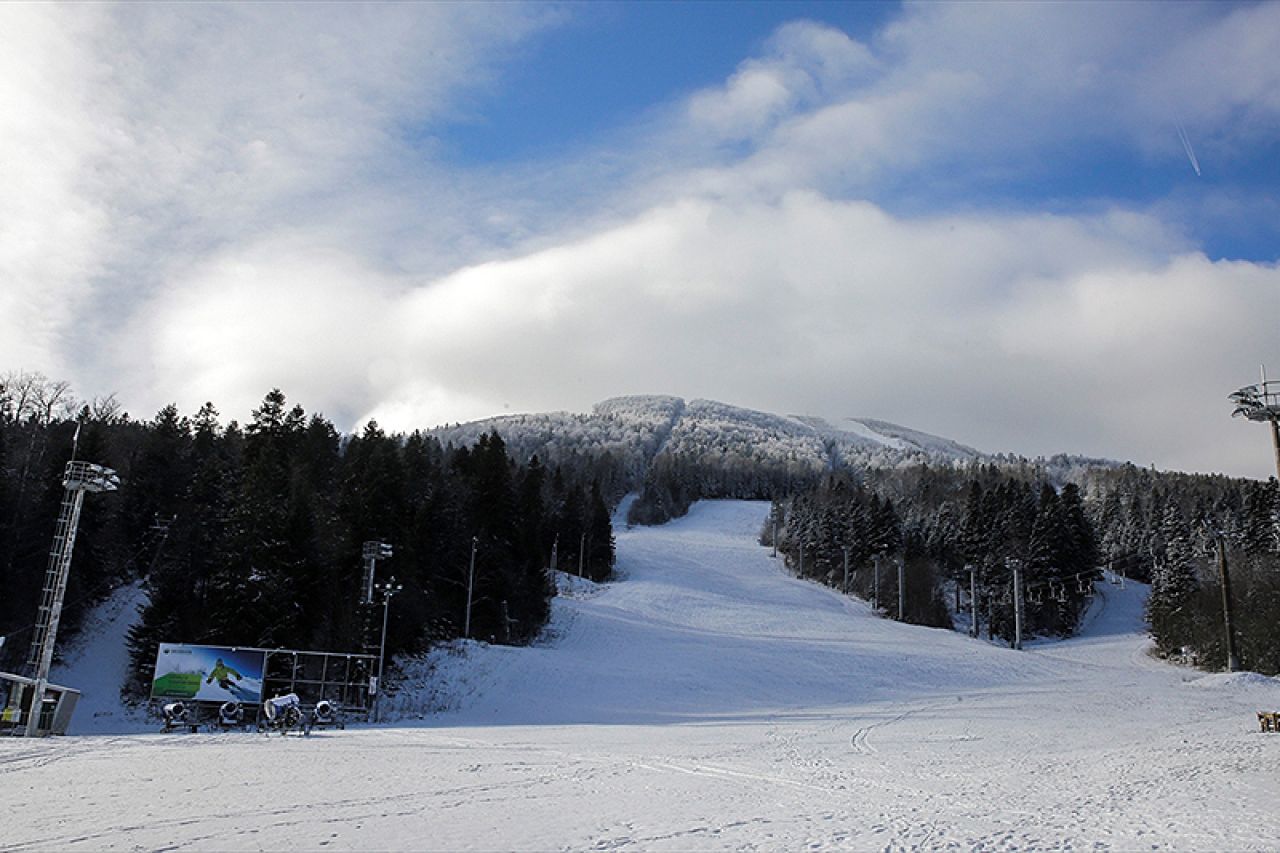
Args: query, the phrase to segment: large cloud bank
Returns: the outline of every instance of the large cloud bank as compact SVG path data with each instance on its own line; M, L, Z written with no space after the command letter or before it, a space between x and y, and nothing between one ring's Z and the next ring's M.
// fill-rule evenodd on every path
M1174 189L1149 203L1120 202L1106 193L1067 204L981 190L1060 179L1059 160L1090 168L1083 151L1111 147L1137 168L1191 174L1177 128L1194 137L1205 168L1261 146L1280 130L1280 6L941 4L907 8L865 44L814 22L787 24L719 86L659 106L607 141L586 140L559 159L453 168L432 135L464 114L468 94L518 86L519 49L559 23L561 11L521 5L270 6L13 6L0 8L0 182L0 365L70 378L84 394L115 391L136 416L174 400L189 411L207 399L240 418L274 385L347 429L370 417L403 430L514 410L577 409L616 393L657 392L710 397L773 411L884 417L994 451L1091 453L1168 467L1267 476L1267 431L1230 420L1226 393L1252 380L1259 361L1279 362L1280 272L1275 263L1208 258L1195 234L1196 216L1245 217L1275 205L1274 187L1216 192Z

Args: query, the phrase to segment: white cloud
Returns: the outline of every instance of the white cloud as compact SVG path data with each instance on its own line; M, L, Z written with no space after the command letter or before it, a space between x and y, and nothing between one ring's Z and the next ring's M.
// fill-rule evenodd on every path
M835 34L840 50L821 42L828 29L809 24L784 52L774 47L761 58L746 61L724 87L700 92L690 101L691 125L675 144L683 145L710 129L751 139L755 147L743 161L705 161L700 187L721 194L750 190L783 193L801 186L889 200L913 182L947 184L979 194L992 180L1053 172L1056 161L1077 159L1088 146L1101 145L1111 151L1131 150L1160 164L1180 165L1185 157L1176 129L1182 124L1212 158L1237 155L1240 148L1274 139L1280 124L1280 6L1270 3L1231 9L1212 5L1137 3L1090 5L1086 11L1074 4L927 4L911 4L866 46ZM857 72L835 75L816 88L812 68L829 63L831 55L842 55Z
M75 304L86 293L105 227L105 213L82 195L82 185L90 177L86 165L104 146L103 132L88 117L89 100L78 83L93 72L92 63L76 52L87 21L97 15L93 8L78 16L63 7L11 4L0 9L0 38L0 164L0 352L0 361L12 368L42 369L57 376L68 368L60 353L67 338L75 334Z
M121 389L127 400L146 400L157 409L166 398L179 401L184 410L193 411L204 401L211 401L230 417L242 418L272 386L284 389L288 395L342 423L350 425L367 406L370 397L388 389L385 331L396 284L347 253L286 240L275 240L214 257L156 299L128 331L127 338L141 343L123 363L127 380Z
M867 80L877 65L868 48L836 30L802 21L783 26L768 42L765 58L746 60L722 87L695 93L686 104L691 133L704 138L735 140L755 137L781 117L801 106L811 106L822 99L842 94L851 86Z
M305 232L312 247L353 253L374 270L387 264L379 230L389 217L420 235L431 235L432 210L420 198L446 199L455 187L434 165L414 163L431 126L458 111L461 97L488 84L497 62L519 41L555 19L555 13L532 7L470 4L396 5L326 5L322 11L295 4L95 5L9 4L0 8L0 90L7 108L0 113L0 273L6 282L0 299L0 354L8 364L72 377L92 389L155 384L155 376L120 377L118 365L149 342L119 339L113 329L147 327L153 301L163 311L184 282L199 281L224 258L278 235ZM390 216L369 199L398 193L402 201Z
M1280 272L1257 264L1212 264L1195 254L1172 256L1159 224L1122 213L1087 220L1039 216L901 220L865 203L838 202L804 192L775 205L733 205L690 199L651 212L624 226L574 244L503 263L471 267L396 304L407 388L372 414L400 428L442 420L443 412L404 407L423 377L430 377L430 406L446 406L455 395L473 415L490 400L489 412L586 406L604 396L633 390L704 395L781 411L889 417L990 448L1036 454L1063 450L1111 455L1176 467L1258 473L1268 461L1237 447L1211 449L1213 437L1232 427L1224 394L1249 380L1269 311L1255 311L1244 329L1232 321L1251 303L1280 309Z

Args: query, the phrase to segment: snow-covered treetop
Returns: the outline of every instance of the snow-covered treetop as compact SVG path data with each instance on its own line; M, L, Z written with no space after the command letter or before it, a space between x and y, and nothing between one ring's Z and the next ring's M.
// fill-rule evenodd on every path
M953 464L984 458L978 451L944 438L873 419L847 419L835 424L821 418L772 414L705 399L688 401L669 395L637 395L612 398L596 404L588 415L564 412L504 416L432 430L442 442L465 446L475 443L481 435L495 430L501 434L510 452L523 460L535 454L550 465L569 459L610 454L630 476L639 478L659 455L708 467L727 466L740 471L753 466L804 473L844 467L894 467L916 463Z

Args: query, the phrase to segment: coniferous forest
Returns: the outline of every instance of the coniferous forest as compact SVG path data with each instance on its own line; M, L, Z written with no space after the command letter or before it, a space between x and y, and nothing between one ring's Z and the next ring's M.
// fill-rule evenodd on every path
M1228 660L1219 543L1228 568L1233 634L1241 667L1269 675L1280 671L1280 487L1274 479L1264 482L1207 475L1159 472L1128 465L1094 465L1070 469L1069 475L1024 461L1005 460L950 466L921 465L833 475L776 503L760 541L777 546L791 568L802 575L838 588L846 585L845 559L849 564L848 591L875 602L888 617L899 617L899 577L903 578L902 619L916 624L973 629L973 612L981 635L1008 641L1014 636L1014 566L1021 572L1024 636L1070 636L1077 628L1097 581L1118 584L1134 580L1151 584L1147 615L1158 655L1211 669L1224 669Z
M515 464L498 433L485 434L471 447L444 446L427 434L388 435L372 422L357 435L343 437L327 419L290 404L279 390L270 391L244 424L223 420L210 403L188 417L169 405L148 421L132 420L111 400L74 401L67 385L31 373L0 376L0 556L5 594L0 597L0 635L7 636L0 663L12 672L25 662L62 492L61 475L76 443L77 458L113 467L123 481L118 492L86 496L59 637L72 636L88 608L123 583L141 581L149 598L129 639L137 690L148 681L158 642L176 642L343 651L364 650L366 619L358 604L363 571L362 544L375 539L392 545L394 556L378 562L378 581L394 578L404 587L389 610L388 653L415 651L464 634L468 573L474 544L475 568L470 637L501 643L527 643L545 623L553 590L548 567L554 549L561 565L600 581L613 571L613 537L606 500L586 469L545 468L536 457Z

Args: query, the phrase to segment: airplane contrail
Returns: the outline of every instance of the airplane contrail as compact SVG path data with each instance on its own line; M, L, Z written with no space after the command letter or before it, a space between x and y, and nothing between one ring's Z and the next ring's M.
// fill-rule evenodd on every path
M1190 162L1197 176L1201 176L1201 170L1193 148L1183 126L1179 123L1177 128L1179 137Z

